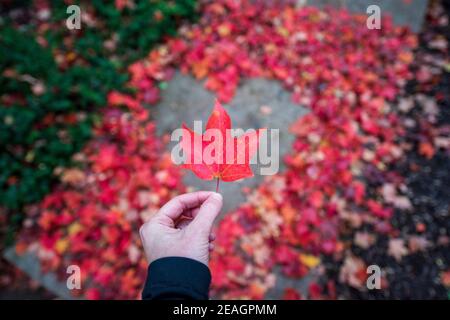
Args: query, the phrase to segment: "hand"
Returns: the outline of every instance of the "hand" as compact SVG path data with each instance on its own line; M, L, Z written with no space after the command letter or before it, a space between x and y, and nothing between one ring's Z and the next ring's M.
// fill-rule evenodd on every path
M201 191L199 192L189 193L180 195L167 202L153 217L140 228L140 234L148 262L150 263L160 258L174 256L190 258L208 265L209 257L209 251L213 249L213 243L214 237L211 233L213 222L218 215L222 207L222 195L212 192Z

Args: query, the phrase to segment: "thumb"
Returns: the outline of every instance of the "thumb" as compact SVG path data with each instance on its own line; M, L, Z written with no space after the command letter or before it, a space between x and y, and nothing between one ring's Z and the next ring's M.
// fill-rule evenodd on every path
M222 207L223 201L222 195L218 193L212 193L203 203L200 207L198 212L194 219L189 226L193 231L200 232L205 235L209 235L211 231L214 222L220 211Z

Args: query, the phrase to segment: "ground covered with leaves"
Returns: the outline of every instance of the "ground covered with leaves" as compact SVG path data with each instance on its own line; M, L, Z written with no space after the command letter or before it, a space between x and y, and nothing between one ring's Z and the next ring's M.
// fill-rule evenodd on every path
M212 294L218 298L262 299L277 282L276 268L286 277L299 278L315 274L307 292L285 287L283 299L386 298L447 298L450 281L448 184L449 180L449 100L448 13L436 1L430 7L425 30L418 36L401 27L394 26L388 18L382 21L382 30L366 29L365 18L342 10L295 7L287 3L271 5L250 1L235 2L223 0L201 4L199 22L180 27L177 37L171 37L128 67L127 92L110 91L100 117L93 127L92 140L72 158L78 165L57 168L61 181L43 201L29 207L16 247L18 253L31 252L37 255L45 271L64 276L67 265L78 264L83 271L83 289L74 293L91 298L138 298L146 271L146 264L139 241L138 229L164 202L187 188L181 183L182 171L171 163L169 155L163 152L165 144L155 134L156 121L151 121L151 104L158 102L160 92L177 69L205 80L206 88L215 92L223 104L231 100L241 79L245 77L263 77L279 80L292 94L292 100L312 110L292 124L292 133L297 137L290 153L285 156L286 172L268 178L255 190L248 191L246 202L225 217L217 227L216 248L209 263L213 277ZM382 269L382 290L366 290L367 266L375 264Z

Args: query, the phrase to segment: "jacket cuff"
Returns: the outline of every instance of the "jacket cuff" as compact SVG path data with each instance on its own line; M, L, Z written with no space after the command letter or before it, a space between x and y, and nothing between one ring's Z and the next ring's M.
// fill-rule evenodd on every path
M166 257L155 260L148 266L148 272L145 286L142 295L142 299L184 299L207 300L209 288L211 280L211 276L209 268L204 264L193 259L182 257Z

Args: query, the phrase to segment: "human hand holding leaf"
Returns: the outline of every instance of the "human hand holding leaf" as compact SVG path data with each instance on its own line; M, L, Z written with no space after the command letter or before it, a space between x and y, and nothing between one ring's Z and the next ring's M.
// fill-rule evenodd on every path
M205 180L217 179L216 192L218 191L219 181L230 182L254 176L249 163L257 150L260 136L265 129L251 130L244 134L238 137L233 137L232 132L231 120L228 114L217 99L212 113L208 120L205 133L201 134L195 132L189 128L184 123L182 126L183 130L181 146L185 156L185 160L184 167L191 170L199 178Z

